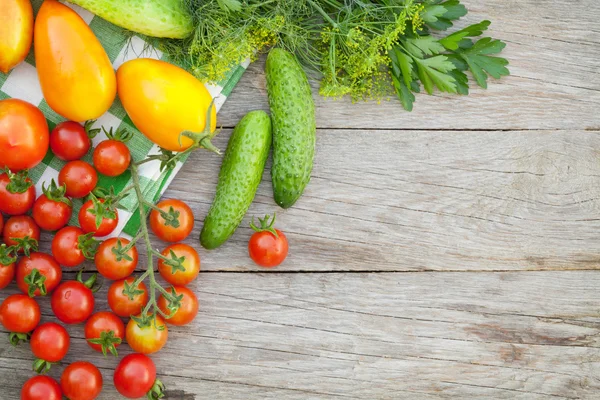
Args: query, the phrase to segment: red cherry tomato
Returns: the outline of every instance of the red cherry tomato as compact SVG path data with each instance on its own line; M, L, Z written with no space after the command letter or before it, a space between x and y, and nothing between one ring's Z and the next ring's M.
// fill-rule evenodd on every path
M75 267L83 263L87 256L91 256L93 253L95 245L91 238L87 238L84 233L80 228L68 226L59 230L53 238L51 247L53 255L60 264L66 267Z
M256 232L251 237L248 244L249 255L255 263L263 267L274 267L279 265L286 259L288 252L288 242L284 233L279 230L273 228L275 217L271 220L268 215L263 219L258 218L262 226L256 227L253 220L252 227Z
M6 223L3 230L3 242L9 246L19 246L19 240L28 238L39 242L40 236L40 230L34 220L29 216L20 216L14 216L9 218Z
M83 283L79 281L67 281L60 284L55 290L51 298L51 308L58 319L64 323L69 324L76 324L84 322L90 317L93 312L95 302L92 290Z
M99 226L96 225L96 215L92 213L92 211L97 212L97 208L94 204L94 200L89 200L84 203L79 212L78 217L79 223L84 232L88 233L93 232L95 237L102 237L108 235L114 231L118 224L118 211L114 208L109 211L114 214L114 218L108 215L103 217ZM97 200L101 203L106 202L102 199Z
M62 391L59 384L51 377L43 375L37 375L26 381L21 390L21 400L62 400Z
M16 99L0 100L0 153L2 157L0 163L0 168L7 167L13 171L19 171L25 169L31 169L41 162L48 150L49 139L48 126L45 117L39 109L30 103Z
M7 247L4 243L0 247L0 289L3 289L8 286L13 279L15 274L15 263L17 258L12 248ZM0 215L0 220L2 219Z
M148 290L146 285L142 281L136 288L142 292L134 296L133 301L124 293L125 283L132 285L135 280L134 276L126 279L114 282L110 287L108 291L108 302L109 306L114 313L121 317L129 317L132 315L140 314L143 308L148 302Z
M167 341L168 337L168 329L163 319L160 315L156 315L156 320L151 319L147 325L140 327L134 319L130 319L126 328L126 338L129 345L134 351L144 354L149 354L154 353L163 348Z
M23 293L28 294L32 297L35 296L45 295L52 292L57 286L62 278L62 271L57 261L51 256L47 254L39 252L34 252L27 256L22 257L19 261L16 268L16 281L19 288Z
M31 179L22 175L15 175L11 173L13 177L11 182L11 178L6 173L0 174L0 212L11 215L19 215L24 214L29 211L32 207L36 197L36 190Z
M156 379L156 367L153 361L147 356L143 354L135 353L124 357L115 369L113 380L115 387L120 394L125 397L131 399L137 399L145 396L154 386Z
M71 217L72 213L72 202L65 196L66 190L66 186L58 187L53 179L49 188L43 187L43 193L35 202L33 206L32 215L38 226L42 229L50 231L55 231L60 229L66 225Z
M118 280L123 279L131 275L134 271L138 263L138 253L135 246L131 247L126 253L121 251L131 242L123 238L110 238L101 243L95 255L95 264L99 273L105 277L112 280Z
M167 222L161 213L153 209L150 215L150 226L155 235L165 242L176 242L183 241L192 231L194 224L194 216L190 207L182 201L174 199L170 199L158 202L157 207L169 215L177 215L177 220Z
M124 324L118 316L110 312L105 311L96 313L90 317L86 323L84 331L86 340L91 348L106 355L108 351L117 356L116 346L119 346L125 337L125 328Z
M18 333L29 333L38 325L41 315L39 306L35 300L26 295L20 294L14 294L7 297L0 306L0 322L8 331Z
M98 144L93 153L93 163L99 173L112 177L123 174L127 169L131 161L131 155L129 149L123 142L116 140L105 140Z
M198 275L200 271L200 258L196 250L192 247L186 244L178 243L167 247L162 251L162 255L168 258L172 257L171 251L178 258L185 257L182 263L185 270L183 271L167 264L163 259L159 259L158 264L158 269L161 276L170 284L178 286L183 286L192 282Z
M167 323L177 326L181 326L186 325L193 321L197 314L199 307L196 295L189 289L183 286L173 287L169 293L173 293L173 288L176 296L184 295L180 301L180 305L177 311L170 318L166 319ZM167 315L171 315L171 311L169 308L169 303L163 294L161 295L158 301L159 308Z
M50 135L50 146L54 154L61 160L68 161L79 160L87 153L91 146L91 141L85 127L76 122L70 121L64 121L66 122L59 123L52 131Z
M66 185L66 196L74 198L82 198L86 196L96 187L98 180L97 173L91 165L82 161L77 160L75 161L71 161L64 165L64 166L59 173L58 179L59 185Z
M34 370L39 373L43 373L49 370L52 363L60 362L66 355L70 346L70 338L68 333L65 328L58 324L53 322L48 322L38 326L34 331L31 337L30 342L31 349L33 354L37 359L34 363Z
M60 382L63 393L69 400L92 400L96 399L102 390L103 379L99 369L89 362L78 361L73 363L66 367L61 376Z

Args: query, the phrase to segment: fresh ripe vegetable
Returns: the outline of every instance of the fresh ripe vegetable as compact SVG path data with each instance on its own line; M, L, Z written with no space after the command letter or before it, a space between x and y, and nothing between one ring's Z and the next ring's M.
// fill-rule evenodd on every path
M86 322L84 331L86 339L91 348L102 353L106 356L108 351L116 357L118 355L116 347L120 345L125 336L125 327L120 318L111 312L104 311L96 313Z
M93 157L93 163L99 173L112 177L123 174L127 169L131 161L131 157L129 149L123 142L115 140L108 140L100 142L94 150Z
M32 181L27 175L26 170L16 174L9 171L0 175L0 212L11 215L19 215L27 213L32 207L36 198L36 191Z
M129 399L137 399L146 396L152 390L153 396L148 398L160 398L164 387L160 381L156 380L156 367L153 361L147 356L143 354L135 353L124 357L115 369L113 378L114 386L121 395Z
M21 400L62 400L62 391L59 384L51 377L43 375L37 375L27 380L21 390Z
M89 164L82 161L77 160L66 163L59 173L58 182L60 186L66 185L66 196L74 198L82 198L88 195L96 186L98 179L95 169Z
M29 52L31 46L33 35L33 27L34 19L32 6L30 0L4 0L2 3L2 13L0 13L0 72L6 74L13 68L23 61Z
M176 287L172 287L170 293L178 298L177 304L178 306L177 311L171 315L172 311L169 307L169 302L162 294L160 297L157 304L160 309L166 314L172 316L165 321L168 323L177 326L181 326L186 325L193 321L197 314L199 307L196 295L189 289L183 286L178 286Z
M110 287L108 291L108 303L111 310L120 317L129 317L132 315L140 314L143 308L148 302L148 289L144 282L140 282L137 288L131 288L135 280L134 276L126 279L114 282ZM135 293L133 294L131 300L125 291L129 286Z
M310 87L305 73L294 55L280 48L273 48L267 57L266 66L267 89L273 125L273 165L271 171L273 186L274 198L277 204L284 208L290 208L301 196L310 179L315 151L316 132L315 109Z
M172 199L160 201L156 207L163 211L163 213L158 212L157 210L153 209L150 215L150 226L154 234L163 241L170 242L178 242L183 240L188 237L192 230L194 225L194 216L192 210L187 204L180 200Z
M90 28L80 16L70 8L54 0L43 2L35 19L34 34L35 40L34 47L36 60L45 60L36 65L40 83L44 97L50 107L68 120L79 122L95 119L103 115L113 103L116 93L116 77L110 61L104 49Z
M36 250L40 237L40 230L34 220L30 216L22 215L10 217L6 222L3 231L3 239L5 244L19 248L20 252L25 252L27 255L31 249Z
M274 267L279 265L286 259L288 252L288 242L284 233L277 229L272 228L275 222L275 216L269 222L270 216L267 215L264 219L259 219L261 227L257 227L252 221L251 227L256 231L251 237L248 244L249 255L254 262L259 265L265 267Z
M134 351L144 354L149 354L157 352L164 347L168 338L168 329L163 319L160 315L156 315L155 318L151 317L147 324L142 327L139 326L135 319L132 318L128 323L126 329L126 338L129 345ZM141 318L141 316L137 316L137 318Z
M27 294L31 297L45 295L52 292L58 285L62 278L62 271L60 266L56 260L51 256L47 254L39 252L34 252L27 256L22 257L17 264L16 271L16 281L19 288L23 293Z
M14 277L15 273L15 262L17 261L17 257L14 251L14 248L8 247L4 244L0 244L0 289L3 289L9 285L12 281ZM0 215L0 221L3 219Z
M68 333L65 328L58 324L53 322L48 322L38 326L34 331L30 339L30 344L33 355L37 358L33 365L33 369L38 373L46 373L50 368L52 363L60 362L66 355L70 346L70 338Z
M105 201L104 199L92 199L84 203L79 212L78 217L79 224L84 232L89 233L93 233L95 237L102 237L108 235L114 231L118 224L118 213L116 209L108 205L104 205Z
M39 164L47 153L49 140L49 135L47 122L41 111L33 105L18 99L0 100L0 153L2 157L0 161L0 168L7 167L14 172L32 168ZM2 24L0 16L0 25Z
M208 249L214 249L223 244L236 230L252 202L262 178L266 161L269 153L272 138L270 117L263 111L251 111L238 123L231 136L221 167L215 198L206 218L201 232L200 239L202 246Z
M167 247L162 251L162 255L170 259L170 261L166 261L162 259L158 259L158 271L165 281L173 285L180 286L184 286L192 282L198 276L200 269L200 258L196 250L192 247L186 244L178 243Z
M77 361L66 367L61 376L60 382L63 394L66 397L70 400L93 400L97 398L102 389L103 379L99 369L89 362Z
M174 65L158 60L143 58L128 61L121 66L117 72L118 89L119 97L130 118L138 129L153 142L163 148L173 151L184 151L193 144L193 140L180 134L187 131L200 134L205 128L207 115L212 99L210 94L204 85L188 72ZM216 127L216 111L214 106L211 111L211 133ZM203 146L215 150L207 139Z
M35 300L24 294L14 294L7 297L0 306L0 322L4 327L7 330L14 333L20 333L25 334L31 332L39 323L41 315L39 306Z
M138 263L138 253L135 245L125 251L125 248L129 245L130 241L124 238L110 238L100 244L96 253L94 260L98 273L107 278L113 280L118 280L126 278L132 274Z
M90 139L96 136L100 129L91 127L95 121L91 120L82 125L73 121L65 121L58 124L52 131L50 135L50 146L55 156L64 161L72 161L81 159L89 150L92 144Z
M81 279L81 272L76 280L63 282L55 290L51 298L51 308L58 319L64 323L69 324L77 324L86 321L91 315L93 311L95 302L93 293L91 288L94 284L96 279L96 275L94 275L84 283Z
M58 262L65 267L74 267L78 266L84 262L86 258L90 259L93 258L98 242L91 238L91 235L85 234L79 227L67 226L58 231L54 237L51 244L52 253Z
M36 200L33 206L32 215L37 225L42 229L49 231L55 231L64 227L68 222L72 214L72 202L65 196L66 192L66 185L58 187L53 178L49 187L47 189L44 182L42 185L43 194Z

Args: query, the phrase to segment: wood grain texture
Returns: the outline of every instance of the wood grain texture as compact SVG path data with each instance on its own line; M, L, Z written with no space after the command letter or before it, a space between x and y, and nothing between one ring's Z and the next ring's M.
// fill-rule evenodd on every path
M168 345L154 357L163 380L171 390L169 399L245 399L249 398L318 399L426 399L447 398L542 399L593 399L600 389L600 301L596 293L600 276L594 271L557 271L549 272L465 273L383 273L283 274L204 273L192 287L199 296L202 311L191 327L170 328ZM26 345L17 348L0 346L0 371L2 377L4 399L15 398L21 384L30 375L31 355ZM118 361L89 351L82 339L82 326L69 326L74 338L66 364L82 357L102 367L106 383L102 399L119 399L111 386L112 370ZM44 320L50 312L47 299L41 299ZM96 309L106 308L102 290ZM51 375L56 376L62 368L56 365ZM12 287L0 297L16 290ZM122 355L128 352L121 346Z

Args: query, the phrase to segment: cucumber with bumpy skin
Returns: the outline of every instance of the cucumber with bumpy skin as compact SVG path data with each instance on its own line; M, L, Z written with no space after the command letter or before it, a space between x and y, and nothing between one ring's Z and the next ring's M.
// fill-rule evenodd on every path
M289 208L299 199L308 183L312 169L315 150L316 131L315 110L310 86L305 73L294 55L282 49L275 48L270 51L266 63L266 70L267 88L273 126L273 166L271 171L273 186L274 198L277 204L284 208Z
M230 138L220 171L216 194L203 226L200 237L201 245L208 249L214 249L223 244L237 229L253 200L262 178L272 139L271 118L263 111L250 111L236 126Z

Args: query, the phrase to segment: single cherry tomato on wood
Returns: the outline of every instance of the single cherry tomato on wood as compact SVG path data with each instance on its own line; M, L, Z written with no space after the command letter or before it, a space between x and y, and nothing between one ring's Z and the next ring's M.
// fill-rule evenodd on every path
M27 294L31 297L38 296L43 296L53 291L61 281L62 277L62 271L60 266L56 260L51 256L47 254L39 252L35 252L27 256L22 257L19 261L16 268L16 281L19 288L23 293Z
M130 242L127 238L110 238L101 243L94 258L96 267L99 273L105 277L112 280L118 280L126 278L133 273L138 263L138 253L134 244L130 249L126 249Z
M130 151L125 142L129 141L133 136L133 131L121 129L114 133L112 128L108 131L104 130L108 139L99 143L94 150L93 155L93 163L98 172L107 176L114 177L123 174L127 169L131 161L131 156Z
M60 382L63 394L66 397L70 400L92 400L96 399L102 390L103 380L102 376L98 368L89 362L77 361L66 367L61 376Z
M39 324L41 316L39 305L34 299L22 294L14 294L7 297L0 306L0 322L6 330L10 331L10 342L15 345L21 340L28 341L27 334L33 330Z
M95 303L94 296L92 289L97 279L95 274L84 283L81 279L81 271L76 280L63 282L55 290L51 298L51 308L58 319L64 323L69 324L76 324L84 322L90 317L93 312Z
M116 208L106 204L104 199L98 199L94 198L84 203L79 212L78 217L79 223L83 231L87 233L94 233L94 237L102 237L108 235L114 231L118 224L118 212Z
M31 179L28 177L26 169L16 174L9 171L0 175L0 212L11 215L19 215L27 213L33 206L36 196L36 190Z
M275 215L270 221L270 216L268 215L263 219L258 218L261 225L259 228L252 221L251 226L256 232L251 237L248 245L249 255L254 262L259 265L265 267L274 267L279 265L286 259L288 252L288 244L287 239L283 232L273 228L275 220Z
M108 302L109 306L114 313L121 317L129 317L132 315L140 314L143 308L148 302L148 289L144 282L140 282L136 289L132 287L135 281L134 276L123 280L116 281L109 287L108 294ZM131 299L128 295L128 290L131 291L132 297Z
M168 246L164 249L161 254L170 260L159 259L158 264L158 269L161 276L170 284L178 286L184 286L192 282L198 275L200 271L200 258L196 250L192 247L186 244L179 243Z
M0 289L3 289L8 286L13 279L15 274L15 264L17 260L17 256L14 248L9 247L4 244L0 244Z
M60 385L51 377L43 375L37 375L26 381L21 390L21 400L62 400L62 391Z
M127 355L123 358L114 371L113 381L116 389L123 396L129 399L137 399L146 396L151 392L149 398L160 398L163 393L164 387L162 383L156 379L156 367L153 361L147 356L143 354L136 353Z
M66 163L59 173L58 179L59 185L66 185L66 196L73 198L82 198L88 195L96 187L98 180L97 174L94 168L89 164L83 161L76 160Z
M189 289L183 286L172 287L170 291L171 295L177 300L170 302L164 295L161 295L157 303L159 308L166 314L172 316L166 319L166 323L178 326L186 325L193 321L197 314L199 307L196 295Z
M73 121L67 121L59 123L52 131L50 135L50 146L54 154L60 159L66 161L72 161L81 159L89 150L92 144L90 139L96 136L100 129L97 128L93 129L92 125L95 121L91 120L82 125Z
M156 206L161 212L155 209L152 210L150 216L150 226L155 235L165 242L178 242L184 240L192 231L194 224L194 216L190 207L182 201L174 199L160 201Z
M72 202L65 196L66 192L66 185L58 186L53 178L50 185L47 189L44 182L42 185L43 194L36 200L33 206L32 215L35 221L40 228L49 231L55 231L60 229L66 225L71 217L72 213Z
M70 346L70 338L68 333L65 328L58 324L53 322L48 322L38 326L31 335L30 344L33 355L37 358L33 365L33 369L38 373L45 373L50 369L52 364L61 361L66 355Z
M163 319L160 315L156 315L155 319L151 316L143 317L141 314L129 320L126 329L126 338L129 345L134 351L144 354L149 354L157 352L163 348L167 341L168 337L168 329Z
M60 264L66 267L75 267L83 263L86 259L92 259L97 248L98 242L91 237L91 234L85 234L80 228L68 226L59 230L53 238L51 247L53 255Z
M29 254L30 251L37 249L40 236L40 230L32 217L22 215L10 217L5 224L3 231L3 239L5 244L9 246L14 246L22 253Z
M110 312L104 311L93 314L86 322L84 331L86 339L90 347L99 352L101 352L106 356L108 351L116 357L118 356L116 347L120 345L125 337L125 325L118 316Z

